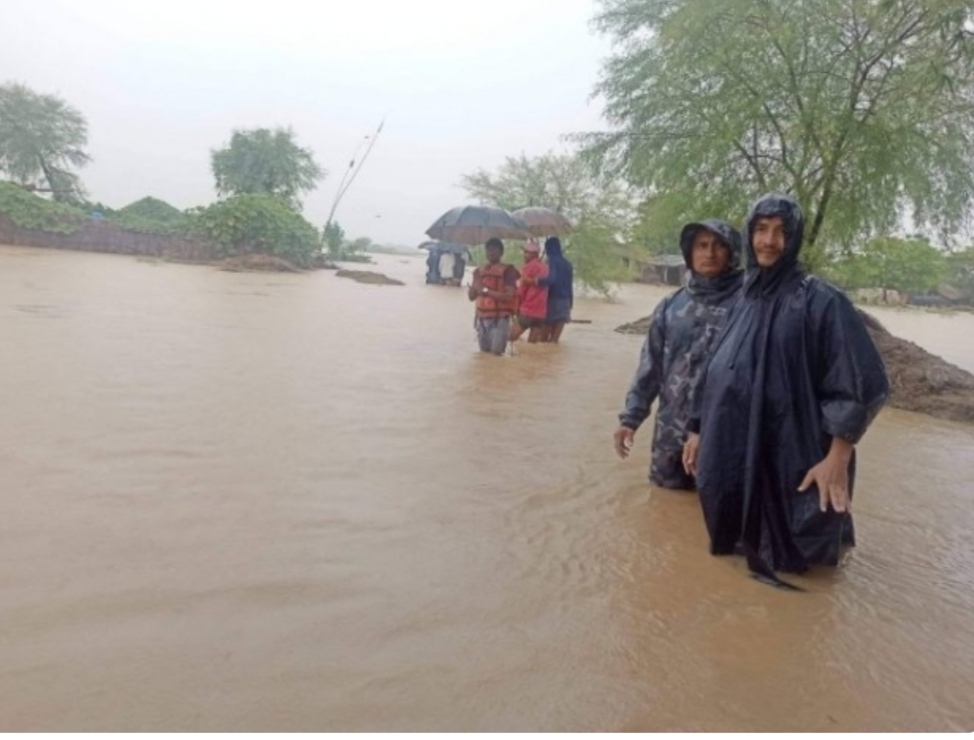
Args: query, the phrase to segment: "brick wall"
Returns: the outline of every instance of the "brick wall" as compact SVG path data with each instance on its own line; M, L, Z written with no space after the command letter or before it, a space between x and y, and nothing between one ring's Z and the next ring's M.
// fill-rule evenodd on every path
M0 214L0 244L147 256L193 261L208 261L214 258L211 247L202 242L173 236L140 233L121 229L107 222L93 220L75 232L64 234L21 228Z

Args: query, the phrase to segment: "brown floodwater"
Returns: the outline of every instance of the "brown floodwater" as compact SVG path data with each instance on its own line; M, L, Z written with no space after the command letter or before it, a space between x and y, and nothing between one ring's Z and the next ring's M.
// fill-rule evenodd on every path
M593 323L568 327L563 345L524 347L513 357L479 357L463 291L424 286L422 260L382 256L379 269L408 283L403 288L363 285L322 272L309 275L243 274L113 256L3 247L0 255L0 730L974 730L974 428L904 412L885 410L863 442L856 508L860 544L839 570L797 579L809 592L783 593L749 579L740 559L710 557L696 497L652 489L646 482L649 433L638 435L638 452L624 464L613 455L610 437L641 341L612 332L616 325L648 314L663 290L627 285L615 303L580 300L575 315ZM974 371L974 316L883 311L888 327Z

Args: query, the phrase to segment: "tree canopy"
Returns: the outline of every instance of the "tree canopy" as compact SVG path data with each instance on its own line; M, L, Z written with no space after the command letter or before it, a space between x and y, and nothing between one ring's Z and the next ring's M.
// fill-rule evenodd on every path
M626 277L625 257L629 256L628 238L632 220L633 202L627 188L617 180L600 176L576 155L550 153L537 157L509 157L494 173L482 170L462 176L462 184L470 196L485 204L495 205L510 211L529 206L547 207L563 214L575 227L575 233L561 239L567 255L574 265L576 276L581 282L601 292L607 291L607 282Z
M251 194L266 194L276 196L296 208L300 206L299 196L314 189L327 173L316 162L312 151L297 144L291 128L235 130L227 147L211 151L211 164L219 196Z
M322 231L322 242L327 251L332 257L336 257L342 253L342 248L345 242L345 232L338 222L333 221L327 224Z
M820 265L827 247L848 247L858 240L895 230L906 212L916 227L948 239L964 227L974 201L974 41L971 0L603 0L595 25L615 40L616 50L604 66L597 93L605 98L605 114L615 131L583 136L586 154L607 171L621 173L648 193L642 212L646 238L659 244L673 241L682 222L710 215L740 220L755 197L773 188L794 194L806 210L808 259Z
M56 201L79 202L83 193L79 177L74 171L88 163L91 159L85 150L87 143L87 123L81 113L57 96L37 93L20 84L0 85L0 169L14 181L31 189L49 190Z
M879 237L867 241L860 249L829 266L829 275L847 289L868 288L883 288L897 290L908 294L929 292L943 283L949 276L947 257L924 239L913 238Z

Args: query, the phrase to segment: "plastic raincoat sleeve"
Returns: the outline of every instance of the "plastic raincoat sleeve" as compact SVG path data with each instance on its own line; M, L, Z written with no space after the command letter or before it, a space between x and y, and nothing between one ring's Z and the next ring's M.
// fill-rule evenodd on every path
M665 314L668 301L662 301L652 315L650 328L640 354L640 361L625 401L625 410L619 416L620 425L636 431L649 415L652 403L658 396L662 383L662 372L665 326Z
M557 284L558 270L556 262L553 262L548 265L548 272L547 276L538 279L537 285L542 288L549 288L552 286Z
M851 303L843 294L833 293L822 308L818 352L820 360L820 371L817 392L823 420L823 431L834 437L839 437L854 444L860 440L889 396L889 382L882 359L865 326Z

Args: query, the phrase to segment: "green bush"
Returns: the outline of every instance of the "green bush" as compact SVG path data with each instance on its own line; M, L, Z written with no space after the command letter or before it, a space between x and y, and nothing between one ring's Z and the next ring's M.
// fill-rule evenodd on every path
M57 233L72 233L83 227L89 218L85 212L75 207L47 200L11 183L0 182L0 216L4 216L21 228Z
M185 232L186 219L179 223L167 223L141 217L136 215L116 212L106 216L105 221L123 230L149 234L176 235Z
M965 250L950 254L947 258L948 274L947 283L957 288L968 302L974 300L974 247L969 247Z
M142 233L172 235L184 233L187 226L188 219L184 212L161 200L151 197L146 197L128 205L121 209L106 214L108 222L123 229Z
M274 196L259 194L246 194L229 198L191 212L191 229L194 234L213 243L224 257L256 253L267 254L286 259L302 266L310 266L319 251L319 235L314 227L284 201Z
M185 215L183 211L157 198L147 196L120 209L116 213L164 223L180 223L185 221Z

